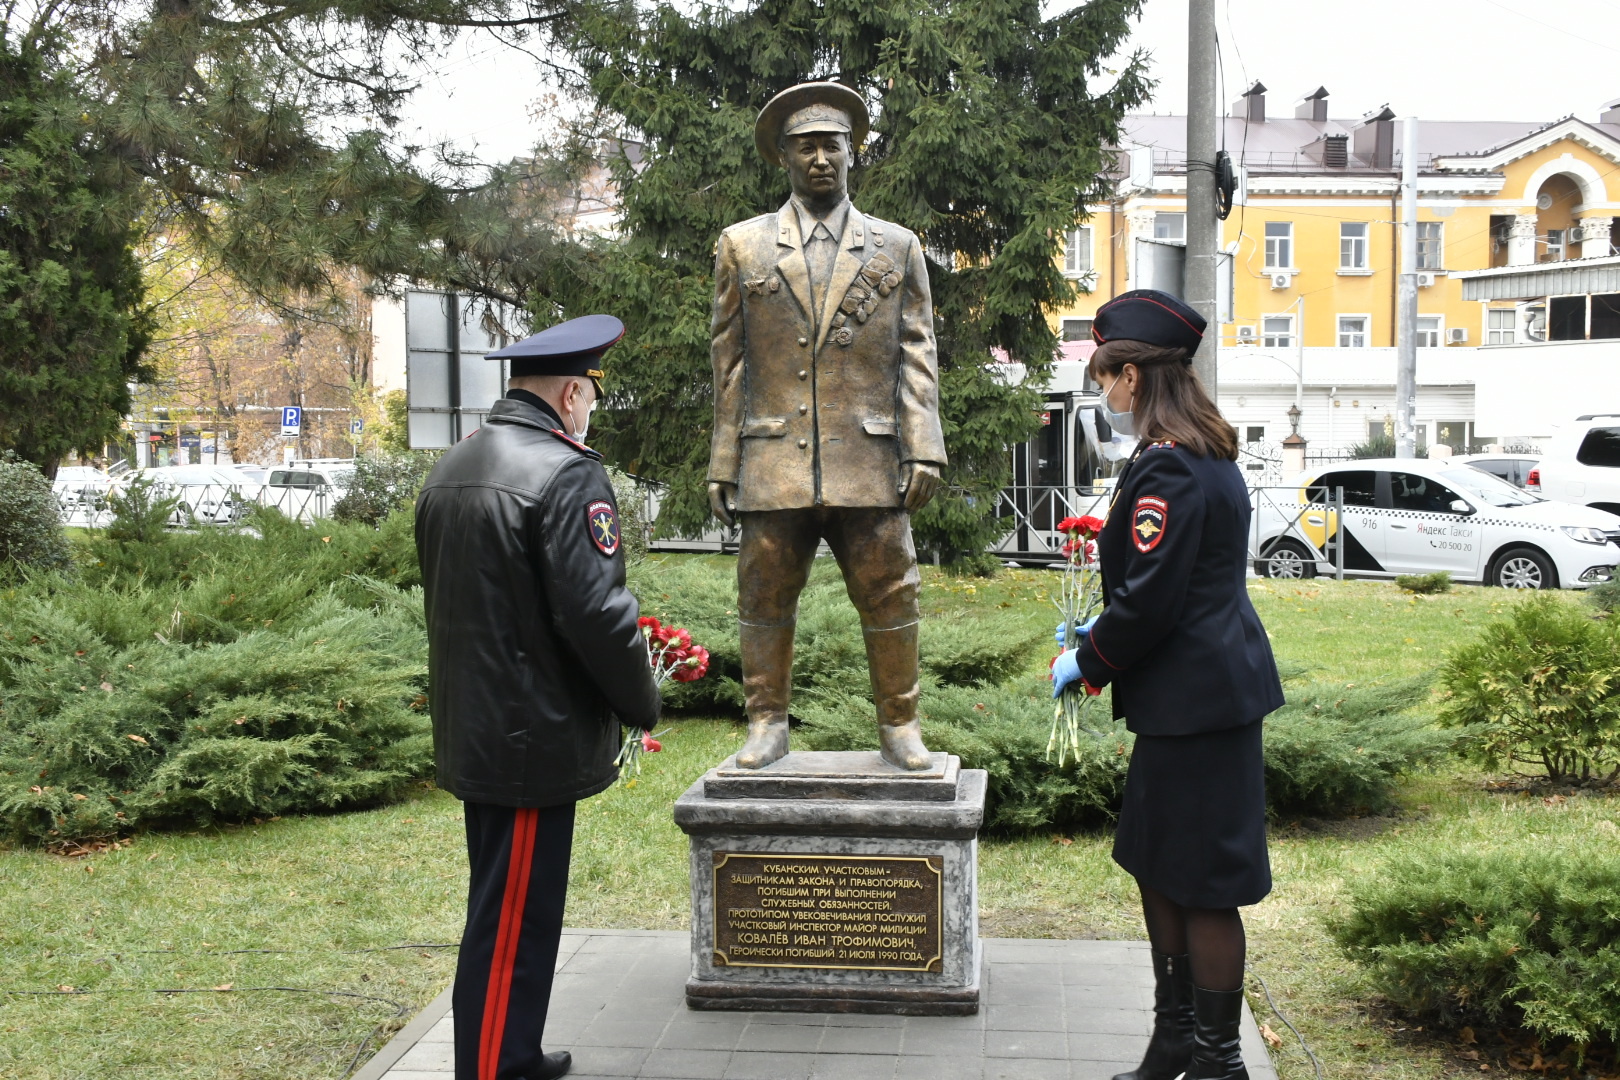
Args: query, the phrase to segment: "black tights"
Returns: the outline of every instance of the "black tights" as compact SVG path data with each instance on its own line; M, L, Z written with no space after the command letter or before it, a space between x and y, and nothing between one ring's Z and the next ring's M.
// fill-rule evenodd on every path
M1246 944L1244 928L1237 908L1213 909L1184 907L1157 891L1139 883L1146 925L1152 946L1156 951L1168 955L1189 955L1194 984L1206 990L1227 991L1240 989L1242 985Z

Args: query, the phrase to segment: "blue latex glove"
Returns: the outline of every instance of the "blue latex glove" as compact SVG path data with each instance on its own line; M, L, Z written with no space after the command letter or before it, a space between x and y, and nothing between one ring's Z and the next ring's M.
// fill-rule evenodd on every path
M1063 653L1058 657L1052 668L1053 690L1053 699L1059 697L1067 686L1080 681L1082 677L1078 663L1077 653L1071 650Z
M1076 630L1077 637L1084 638L1101 616L1097 615L1084 623L1077 625ZM1066 646L1065 624L1059 623L1056 628L1054 639L1059 646Z

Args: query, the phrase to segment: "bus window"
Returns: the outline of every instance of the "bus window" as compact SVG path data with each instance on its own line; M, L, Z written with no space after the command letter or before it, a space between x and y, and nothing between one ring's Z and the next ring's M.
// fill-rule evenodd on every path
M1049 406L1045 413L1045 421L1033 440L1036 459L1033 481L1034 485L1044 487L1060 487L1064 485L1064 463L1063 459L1065 411L1060 407Z
M1122 463L1109 460L1100 449L1112 442L1114 433L1103 417L1100 409L1094 406L1079 405L1076 409L1074 452L1075 470L1075 485L1084 488L1100 486L1103 480L1117 474Z

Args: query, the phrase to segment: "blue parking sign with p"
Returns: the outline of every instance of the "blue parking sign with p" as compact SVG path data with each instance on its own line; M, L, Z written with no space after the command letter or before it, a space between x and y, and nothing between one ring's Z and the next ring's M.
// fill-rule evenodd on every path
M287 437L295 437L300 436L302 408L297 406L288 406L282 408L282 436Z

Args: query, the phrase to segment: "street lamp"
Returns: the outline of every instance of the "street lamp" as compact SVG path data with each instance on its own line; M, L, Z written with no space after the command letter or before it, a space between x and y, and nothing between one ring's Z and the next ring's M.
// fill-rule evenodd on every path
M1299 425L1302 414L1302 411L1297 403L1291 406L1287 411L1287 415L1291 426L1291 434L1297 436L1299 433Z

